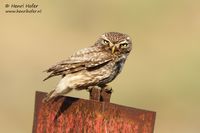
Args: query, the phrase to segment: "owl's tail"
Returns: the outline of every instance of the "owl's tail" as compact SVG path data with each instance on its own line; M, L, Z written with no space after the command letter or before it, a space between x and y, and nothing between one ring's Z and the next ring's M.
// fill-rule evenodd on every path
M45 103L45 102L49 102L49 101L59 95L54 91L56 90L51 90L53 91L49 92L43 100L42 102Z
M44 98L42 102L45 103L46 102L50 102L48 101L52 100L58 96L61 95L69 93L72 89L73 88L68 88L63 91L59 92L57 91L59 90L55 89L53 90L47 94L45 98Z

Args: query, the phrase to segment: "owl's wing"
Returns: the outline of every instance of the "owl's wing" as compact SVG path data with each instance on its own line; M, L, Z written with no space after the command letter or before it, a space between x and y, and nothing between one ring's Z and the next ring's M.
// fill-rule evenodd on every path
M105 65L112 60L113 60L113 58L111 54L107 52L96 47L91 47L83 49L82 49L73 54L71 57L66 60L60 62L46 70L45 72L50 73L50 75L44 79L44 81L54 76L70 74L71 73L77 72L83 70L89 70L96 69Z

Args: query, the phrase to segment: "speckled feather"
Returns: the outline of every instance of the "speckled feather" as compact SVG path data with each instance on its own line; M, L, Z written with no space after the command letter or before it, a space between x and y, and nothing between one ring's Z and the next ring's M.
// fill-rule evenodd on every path
M44 101L48 101L53 98L59 95L67 94L69 92L73 89L81 90L82 89L86 89L92 86L100 86L105 85L115 79L121 71L126 60L132 48L132 42L129 36L125 34L116 32L109 32L102 35L96 42L93 46L79 50L66 60L60 62L46 70L46 72L51 74L43 80L45 80L54 76L62 75L62 78L55 89L48 94Z
M64 60L60 62L46 70L46 72L51 73L49 76L44 79L44 81L54 76L63 75L64 75L76 72L87 69L91 69L91 68L99 65L104 64L114 59L114 57L112 54L105 51L102 51L104 50L97 47L92 46L92 47L82 49L73 54L71 57L66 60Z

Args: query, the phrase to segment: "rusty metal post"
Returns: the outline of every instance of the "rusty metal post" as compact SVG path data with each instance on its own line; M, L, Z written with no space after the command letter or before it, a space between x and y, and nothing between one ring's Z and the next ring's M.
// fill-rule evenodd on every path
M98 100L86 100L77 98L60 96L53 101L48 103L42 103L42 99L45 97L46 93L42 92L36 92L34 117L33 128L32 132L35 133L82 133L105 133L109 132L132 133L153 133L154 126L156 113L155 112L138 109L119 105L108 102L109 97L109 93L105 92L100 92L100 94L94 96L98 96L100 95L104 97L103 102L99 102L100 99L96 97Z

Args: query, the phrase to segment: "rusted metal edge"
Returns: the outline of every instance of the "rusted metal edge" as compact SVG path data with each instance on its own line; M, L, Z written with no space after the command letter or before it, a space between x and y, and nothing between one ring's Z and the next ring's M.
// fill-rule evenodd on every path
M115 109L115 108L119 110L123 110L123 112L127 112L126 114L122 113L122 115L126 115L124 117L126 118L135 119L134 122L136 119L141 119L140 121L145 118L145 119L149 117L148 124L146 124L150 126L146 127L146 131L141 129L138 129L139 133L153 133L155 123L156 113L157 112L134 108L116 104L107 102L102 102L91 100L81 99L72 97L68 97L60 96L57 101L54 101L57 103L51 104L44 104L43 105L42 100L46 94L45 92L36 91L35 98L35 107L34 114L33 127L32 132L35 133L40 133L37 126L38 126L39 123L41 127L41 115L41 111L45 111L43 112L49 114L52 116L52 109L58 109L58 108L57 104L62 104L60 105L65 106L67 105L62 105L64 102L72 103L73 105L71 107L71 104L69 105L69 109L67 109L69 111L70 109L71 108L77 107L81 104L89 103L87 104L90 104L86 106L90 106L91 103L91 108L95 109L97 106L97 108L102 107L106 109L105 112L111 107L111 109ZM60 115L68 115L71 112L69 112L66 114L66 109L65 109L60 113L56 119L58 119L55 124L54 126L59 125L57 122L59 122L59 119L61 119ZM102 117L104 117L104 115L102 116L101 112L99 115ZM43 119L47 120L47 118L45 116ZM60 129L56 129L58 133L60 130ZM76 105L73 104L75 103L81 103ZM47 133L51 133L51 131L47 131ZM80 109L79 107L79 111L84 111ZM148 128L151 127L151 128L149 131ZM44 127L47 125L43 125ZM137 115L138 113L139 117ZM65 116L63 117L68 117L66 116Z

